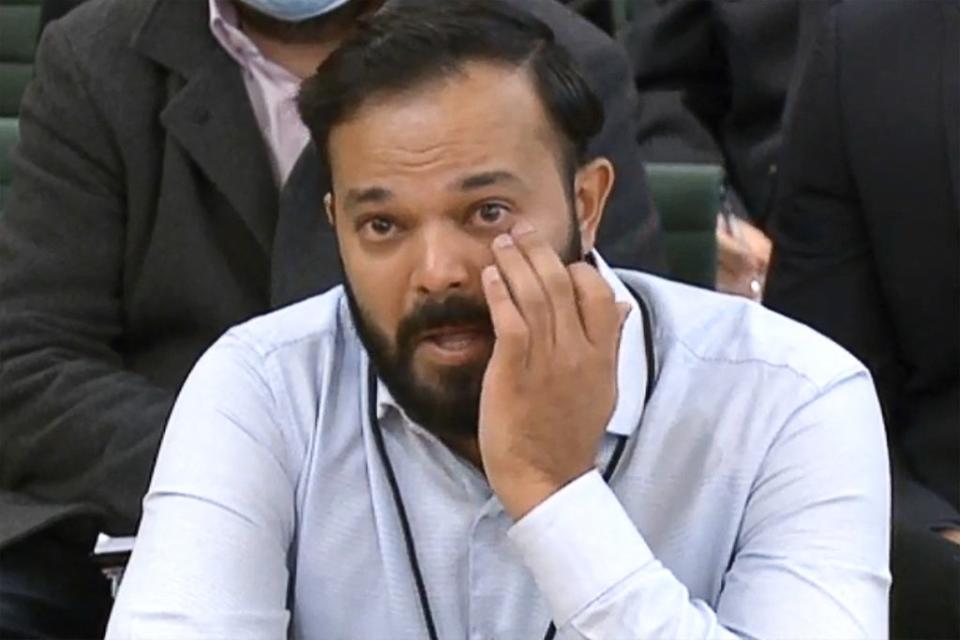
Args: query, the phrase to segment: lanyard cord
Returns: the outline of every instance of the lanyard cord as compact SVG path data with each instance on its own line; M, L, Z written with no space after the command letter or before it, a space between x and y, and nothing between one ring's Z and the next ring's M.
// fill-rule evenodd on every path
M377 414L376 399L377 382L375 369L371 363L368 367L368 385L367 389L369 418L373 431L378 452L386 472L392 495L400 520L405 541L406 551L416 585L424 619L430 640L438 640L437 632L430 606L425 584L417 557L411 528L392 464L387 453Z
M406 551L414 578L429 640L440 640L430 606L430 602L416 552L413 535L393 466L387 453L377 413L377 378L375 369L371 362L368 367L367 385L368 415L378 453L385 470L392 497L398 513L404 538ZM644 343L646 356L647 374L644 409L654 390L656 369L654 361L654 352L652 330L652 321L649 310L641 296L628 287L640 307L644 329ZM617 443L609 461L602 475L605 482L609 483L624 452L627 436L617 435ZM553 640L558 629L551 620L543 640Z

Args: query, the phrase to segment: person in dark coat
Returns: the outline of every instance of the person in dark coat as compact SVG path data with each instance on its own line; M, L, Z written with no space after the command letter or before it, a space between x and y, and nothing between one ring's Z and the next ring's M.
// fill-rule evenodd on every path
M41 2L40 25L40 32L49 23L64 16L86 0L44 0Z
M718 226L718 289L758 298L765 278L771 246L765 232L777 182L784 105L811 44L830 6L840 0L671 0L665 1L637 0L630 4L632 16L622 37L632 62L640 100L637 135L645 161L723 164L729 179L722 222Z
M960 333L960 47L960 3L955 0L887 0L883 2L851 0L835 10L814 52L789 113L781 165L780 192L771 220L775 249L766 297L766 304L827 334L863 360L871 370L884 410L894 470L892 636L899 638L946 638L960 634Z
M300 22L254 9L289 8L285 3L181 0L91 0L46 27L38 52L36 76L23 101L11 196L0 222L0 521L0 637L91 637L101 633L110 601L106 586L87 556L97 533L133 535L162 430L175 395L194 361L228 326L322 291L341 280L334 237L322 214L323 171L309 144L300 158L276 157L266 124L287 116L270 112L249 72L264 67L267 54L294 71L310 73L363 12L379 2L314 2L317 8L336 6L338 10ZM613 160L619 175L598 244L613 264L654 271L662 267L658 223L651 206L630 122L637 103L625 54L603 33L553 0L512 0L546 21L582 66L592 87L602 97L608 121L590 149ZM212 7L233 18L230 52L213 34ZM307 49L316 59L292 60ZM283 161L294 166L290 172L276 170Z

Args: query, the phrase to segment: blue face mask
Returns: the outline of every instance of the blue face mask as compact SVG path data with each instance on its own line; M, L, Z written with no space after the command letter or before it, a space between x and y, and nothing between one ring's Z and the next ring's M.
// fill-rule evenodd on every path
M241 2L262 13L282 21L293 22L298 22L328 13L346 4L351 0L240 0Z

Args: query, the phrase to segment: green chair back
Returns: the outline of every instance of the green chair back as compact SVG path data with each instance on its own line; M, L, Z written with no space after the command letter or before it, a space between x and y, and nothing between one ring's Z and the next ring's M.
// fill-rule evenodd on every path
M611 0L611 10L613 18L614 28L615 35L619 35L626 27L634 15L634 0Z
M724 170L718 165L647 163L645 167L652 197L660 215L664 236L669 275L676 280L710 289L715 289L717 252L716 235L716 217L720 208L724 178Z
M40 20L40 0L0 0L0 212L4 211L5 197L11 181L10 154L18 138L18 125L17 121L22 95L33 73L33 64Z
M31 77L40 21L40 0L0 0L0 116L13 118L17 115L22 94Z
M5 203L11 180L11 152L18 139L18 118L12 118L0 117L0 216L5 209Z

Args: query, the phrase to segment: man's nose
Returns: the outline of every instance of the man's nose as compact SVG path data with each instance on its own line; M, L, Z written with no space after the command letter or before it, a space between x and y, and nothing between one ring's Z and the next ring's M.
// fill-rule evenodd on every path
M432 296L466 288L469 282L470 272L469 264L475 249L462 233L451 225L444 224L423 230L414 278L414 283L418 294Z

